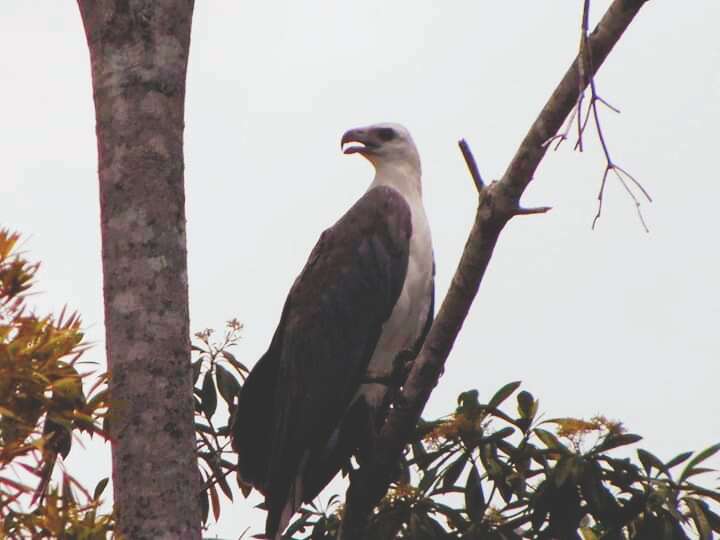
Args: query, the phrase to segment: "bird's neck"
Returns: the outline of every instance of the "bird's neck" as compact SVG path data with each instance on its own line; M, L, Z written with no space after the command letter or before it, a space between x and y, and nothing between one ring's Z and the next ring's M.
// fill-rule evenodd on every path
M388 186L394 188L407 198L421 198L422 194L421 179L421 172L418 165L402 162L390 162L388 163L380 163L375 166L376 172L375 177L369 188L370 189L380 186Z

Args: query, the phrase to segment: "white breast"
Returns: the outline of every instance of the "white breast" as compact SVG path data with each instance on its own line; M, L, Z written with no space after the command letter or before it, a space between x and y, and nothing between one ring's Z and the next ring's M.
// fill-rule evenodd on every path
M419 193L402 193L410 207L413 227L406 278L396 305L389 318L384 325L380 338L370 361L368 370L371 376L390 376L395 358L400 351L413 348L425 327L432 298L433 262L432 242L428 223ZM366 384L361 387L359 393L363 395L369 404L376 407L380 405L387 390L387 386L379 384Z

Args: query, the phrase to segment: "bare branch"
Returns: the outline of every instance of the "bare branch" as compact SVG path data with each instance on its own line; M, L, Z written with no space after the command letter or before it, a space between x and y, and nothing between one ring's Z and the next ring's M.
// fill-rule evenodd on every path
M615 173L623 187L629 195L635 204L639 219L646 232L649 232L649 230L642 215L640 202L630 188L620 172L621 170L619 167L613 166L612 169Z
M653 200L649 194L639 182L629 173L625 170L619 166L615 165L614 168L624 175L633 182L636 187L641 190L642 193L648 201L648 202L652 202Z
M591 93L589 106L583 121L581 122L582 113L578 112L578 137L574 149L583 152L583 136L588 123L592 115L595 126L606 160L606 167L604 172L598 197L598 208L591 227L594 228L601 215L604 192L609 172L613 171L635 204L639 219L645 231L650 232L643 217L640 202L623 178L622 173L637 187L651 203L651 198L645 189L634 177L618 166L612 161L600 121L598 109L598 102L619 114L620 110L613 106L598 94L592 66L593 57L587 46L589 35L589 10L590 4L589 0L584 0L584 5L582 23L581 42L578 56L580 60L581 78L583 77L583 67L586 63L590 68L589 84ZM578 111L580 111L584 92L583 88L578 99Z
M352 471L340 537L344 540L358 540L362 538L371 512L385 493L396 469L396 464L407 441L412 434L429 395L437 383L446 360L476 295L501 231L520 206L519 200L547 150L548 142L558 131L577 103L580 94L647 0L614 0L593 33L587 37L586 47L594 64L584 73L580 68L581 58L577 58L568 70L526 135L501 180L486 186L480 193L475 221L448 292L406 380L375 441L373 454L357 470Z
M615 113L620 113L619 109L615 107L598 94L594 76L593 57L589 44L589 18L590 0L584 0L581 27L581 33L579 49L577 59L579 75L579 93L576 104L571 113L565 128L562 132L551 137L543 143L544 148L556 140L554 151L567 139L571 128L577 119L577 139L573 149L582 153L584 146L584 136L589 122L592 117L606 160L606 168L604 172L598 197L598 208L592 223L593 230L601 215L604 192L609 172L614 171L635 204L640 221L645 230L649 232L642 213L641 205L634 193L627 185L618 171L627 177L642 193L651 202L651 198L645 189L634 177L618 166L612 161L599 118L597 104L601 103ZM589 83L591 93L590 101L583 115L582 107L586 87Z
M603 98L600 96L595 96L596 100L603 104L615 113L620 114L621 112L620 110L609 103Z
M543 214L546 213L552 209L552 207L546 206L541 207L521 208L516 209L513 214L514 216L525 215Z
M642 185L628 172L614 163L611 158L608 146L606 142L600 121L597 103L599 102L604 104L613 110L619 112L619 111L610 105L604 100L597 95L596 87L594 77L590 82L590 86L592 94L591 101L591 107L596 129L606 161L606 167L604 172L600 190L598 197L598 209L592 223L593 230L601 214L604 190L609 172L613 171L623 187L634 202L639 219L645 231L649 232L648 228L642 213L641 204L637 197L625 180L624 176L632 182L641 192L646 198L648 202L652 202L652 198Z
M475 158L469 145L465 139L461 139L458 144L479 194L485 189L485 185L479 171ZM512 215L528 215L545 213L552 209L550 206L544 206L543 207L527 208L518 207L512 210Z
M484 189L485 185L480 173L474 156L468 144L464 138L457 142L459 146L477 190L479 194Z

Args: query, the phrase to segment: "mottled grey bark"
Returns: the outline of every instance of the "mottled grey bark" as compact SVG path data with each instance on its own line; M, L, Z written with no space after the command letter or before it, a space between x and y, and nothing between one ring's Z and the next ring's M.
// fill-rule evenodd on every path
M647 0L615 0L591 35L588 43L592 62L582 70L586 77L581 77L578 58L573 63L531 127L501 180L480 189L478 208L474 224L449 290L396 403L383 426L376 442L376 451L372 461L366 462L353 474L347 496L342 536L343 540L355 540L363 537L369 515L386 492L400 454L412 434L423 409L442 372L446 360L476 295L500 233L508 221L515 215L537 212L522 210L519 205L520 198L547 150L546 142L562 127L563 122L577 102L579 95Z
M193 0L78 0L90 51L98 144L106 337L112 407L110 429L112 443L114 499L118 533L126 539L200 539L199 479L195 457L190 356L186 250L183 142L185 83L193 6Z

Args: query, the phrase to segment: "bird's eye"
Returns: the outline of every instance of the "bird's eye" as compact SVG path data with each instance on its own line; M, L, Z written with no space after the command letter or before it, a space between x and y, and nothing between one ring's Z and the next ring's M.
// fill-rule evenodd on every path
M377 133L380 139L385 142L389 141L395 138L396 134L392 128L378 128Z

